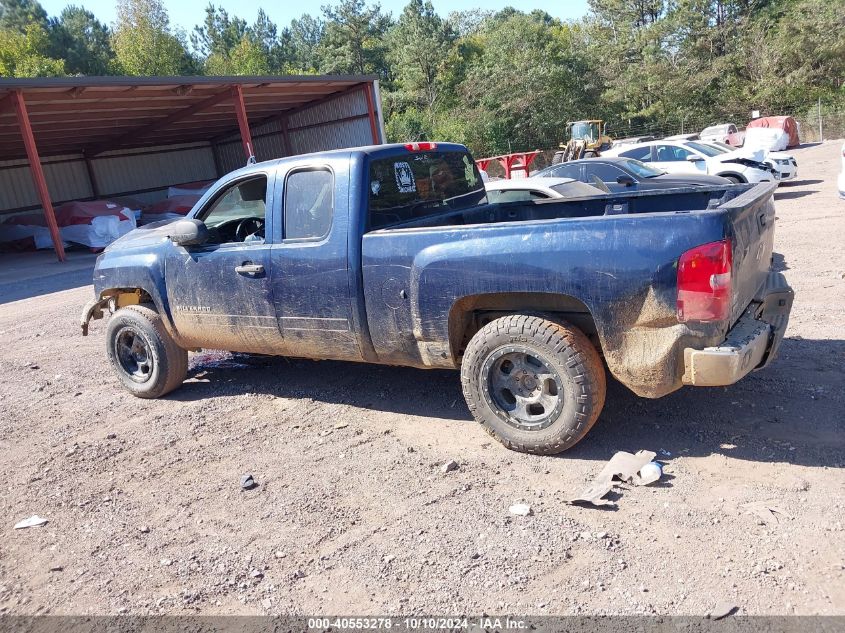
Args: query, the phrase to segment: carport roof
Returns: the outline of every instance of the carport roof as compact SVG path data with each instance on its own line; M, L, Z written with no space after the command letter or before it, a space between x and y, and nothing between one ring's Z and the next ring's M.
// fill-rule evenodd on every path
M14 91L20 91L24 98L39 154L45 156L82 152L88 157L112 150L222 139L237 133L239 129L233 102L239 89L242 93L249 125L253 127L349 91L361 89L378 79L373 76L240 76L236 77L77 77L22 79L0 79L0 159L24 158L27 154L13 103Z

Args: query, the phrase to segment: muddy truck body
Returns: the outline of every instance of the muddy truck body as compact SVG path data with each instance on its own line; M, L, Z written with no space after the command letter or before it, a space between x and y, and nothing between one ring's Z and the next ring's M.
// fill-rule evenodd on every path
M780 272L771 271L774 228L773 184L710 186L488 205L480 174L465 147L453 144L420 143L359 148L292 157L247 166L220 179L183 220L143 226L110 245L98 259L94 273L95 296L82 311L83 334L90 320L111 313L106 332L106 352L124 386L138 397L159 397L180 386L187 375L187 351L203 349L459 370L467 405L484 428L511 449L547 454L563 451L581 439L596 420L604 403L607 371L641 397L657 398L685 386L728 385L773 361L785 330L794 295Z

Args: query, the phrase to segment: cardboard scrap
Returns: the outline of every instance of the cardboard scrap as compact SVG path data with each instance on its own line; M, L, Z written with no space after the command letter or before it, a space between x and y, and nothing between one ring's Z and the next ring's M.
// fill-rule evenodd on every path
M33 515L33 516L23 520L15 524L14 529L18 530L21 529L25 529L35 527L40 527L47 524L48 520L38 516L39 515Z
M607 463L588 488L583 491L578 497L571 499L569 503L584 503L596 506L613 506L613 502L602 498L615 487L614 479L623 482L629 482L639 486L643 484L638 474L639 470L655 458L656 452L641 450L634 454L622 451L616 453Z

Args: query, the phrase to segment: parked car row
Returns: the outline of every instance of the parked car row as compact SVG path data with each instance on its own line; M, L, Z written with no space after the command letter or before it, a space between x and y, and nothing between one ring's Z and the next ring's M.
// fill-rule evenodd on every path
M735 183L755 183L780 180L780 171L762 162L761 157L749 157L740 152L725 152L722 148L698 141L681 141L661 140L642 143L629 148L621 147L612 148L603 153L603 157L616 156L636 159L670 173L698 173L723 177Z

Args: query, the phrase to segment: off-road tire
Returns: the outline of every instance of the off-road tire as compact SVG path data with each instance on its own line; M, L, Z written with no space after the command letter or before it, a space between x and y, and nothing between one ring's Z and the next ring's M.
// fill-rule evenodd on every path
M473 416L490 434L507 447L515 451L546 455L560 453L570 448L583 438L596 421L604 404L606 393L606 378L604 368L597 350L582 331L565 322L555 322L536 316L515 314L497 319L484 326L470 341L466 348L461 367L461 381L466 402ZM516 347L522 350L529 350L557 374L563 387L557 391L563 395L560 414L549 416L548 426L530 430L518 428L502 419L508 413L497 407L495 399L490 396L491 375L490 360Z
M160 397L181 386L187 375L188 363L187 351L178 346L167 331L159 315L151 305L129 305L116 311L110 318L106 333L106 346L109 359L118 377L125 388L137 397L151 399ZM127 337L139 337L139 344L145 348L145 355L149 360L149 368L146 379L140 378L133 379L132 375L125 369L119 356L120 341L125 341Z

